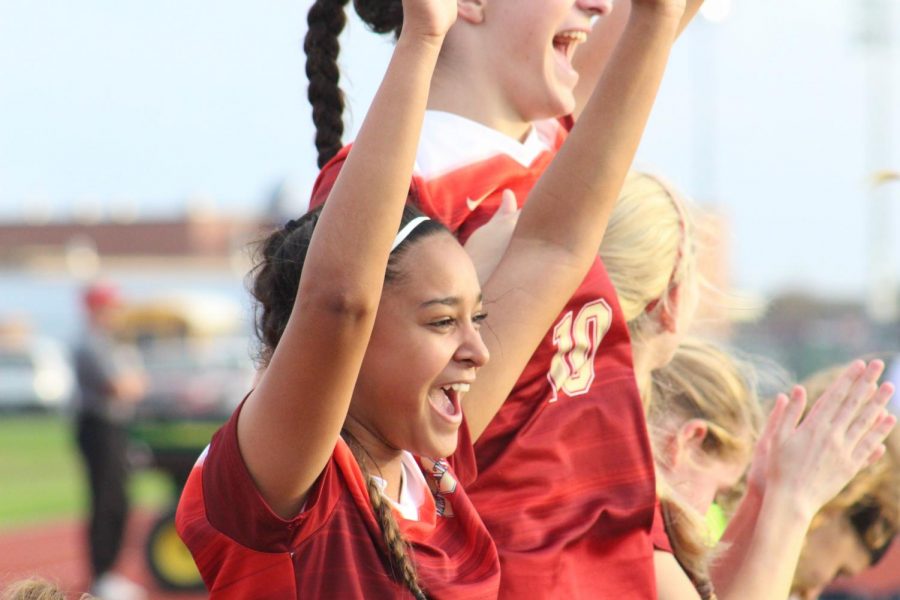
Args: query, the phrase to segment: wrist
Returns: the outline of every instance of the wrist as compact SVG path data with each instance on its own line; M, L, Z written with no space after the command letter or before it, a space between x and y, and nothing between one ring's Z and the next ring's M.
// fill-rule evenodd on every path
M769 482L762 498L762 510L779 517L785 522L799 526L806 530L817 512L817 508L800 494L789 486L782 485L777 482Z
M437 34L418 31L413 28L403 28L397 42L398 47L402 46L416 48L422 50L435 51L439 51L443 44L446 34Z
M631 8L631 19L639 18L644 21L650 20L662 27L670 27L675 30L679 28L685 9L684 3L675 2L642 2L632 1Z

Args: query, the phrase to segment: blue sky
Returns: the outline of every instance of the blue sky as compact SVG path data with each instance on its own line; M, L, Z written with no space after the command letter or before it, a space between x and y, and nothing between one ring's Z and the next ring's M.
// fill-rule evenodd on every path
M0 218L20 218L26 205L52 210L59 217L93 206L110 212L133 205L144 215L178 212L192 196L213 197L222 210L245 212L260 209L274 186L287 179L300 207L315 173L311 123L305 97L301 45L308 3L277 0L253 3L232 1L0 0ZM866 83L863 52L855 38L859 30L858 2L827 0L734 0L734 11L724 24L695 23L679 44L637 162L667 175L698 201L715 201L730 219L735 283L747 290L766 292L792 287L845 296L862 293L866 279ZM391 45L352 23L344 42L344 85L352 101L351 132L359 124L389 55ZM893 122L880 125L893 140L883 167L900 169L900 59L895 46L892 62L881 71L882 86L892 88L896 109ZM900 269L899 234L887 256ZM900 38L900 7L895 6L891 22ZM900 231L899 204L890 219L894 231ZM900 201L900 183L888 190Z

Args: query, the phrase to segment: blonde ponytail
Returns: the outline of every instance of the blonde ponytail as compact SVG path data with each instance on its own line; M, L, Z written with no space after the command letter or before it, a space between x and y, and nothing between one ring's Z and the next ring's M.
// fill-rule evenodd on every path
M683 197L670 185L659 178L645 173L631 172L627 177L619 198L610 218L599 252L615 288L626 319L633 335L640 334L647 321L646 313L666 308L669 300L667 292L674 286L686 282L693 283L696 276L695 257L694 222Z
M762 423L762 413L752 379L753 368L744 361L740 361L712 343L696 339L687 339L682 343L669 365L654 371L649 402L648 424L656 462L661 467L658 472L658 488L667 530L676 557L704 599L713 597L708 567L712 559L710 535L703 516L690 506L666 483L663 471L667 470L665 446L683 423L693 419L705 420L707 432L701 446L704 452L720 460L748 460Z

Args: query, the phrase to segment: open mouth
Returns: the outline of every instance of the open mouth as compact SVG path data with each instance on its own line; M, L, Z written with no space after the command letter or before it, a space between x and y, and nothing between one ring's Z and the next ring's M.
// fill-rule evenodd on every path
M566 62L570 63L577 46L587 40L587 32L579 30L566 30L556 34L553 39L553 46L556 52L565 58Z
M453 383L433 389L429 394L429 402L436 411L447 420L453 423L458 424L462 420L461 400L464 394L469 391L470 384L466 383Z

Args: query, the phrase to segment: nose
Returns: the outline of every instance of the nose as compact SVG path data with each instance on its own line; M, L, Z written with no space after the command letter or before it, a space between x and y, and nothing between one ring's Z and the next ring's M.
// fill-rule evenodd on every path
M456 356L457 360L464 362L473 367L479 368L485 365L488 361L490 357L489 351L485 344L479 331L474 325L470 324L464 331L464 338L457 351Z
M602 16L609 15L613 9L614 4L614 0L582 0L577 0L577 5L580 9L593 15ZM615 0L616 1L624 1L622 0Z

